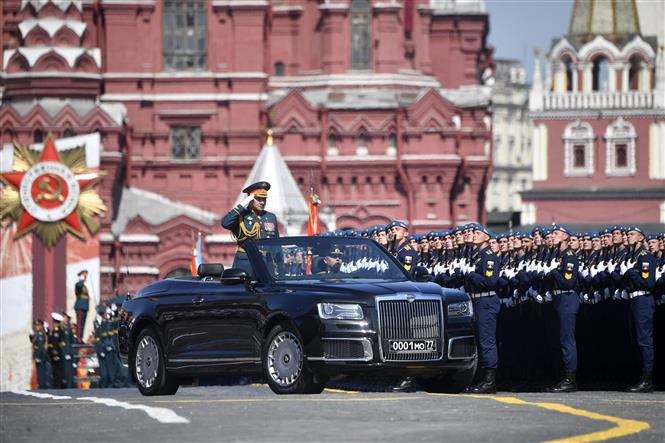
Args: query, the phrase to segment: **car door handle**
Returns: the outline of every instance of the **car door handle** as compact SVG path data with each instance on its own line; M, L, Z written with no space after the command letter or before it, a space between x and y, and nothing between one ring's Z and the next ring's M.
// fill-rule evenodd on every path
M197 304L201 304L204 300L204 298L199 296L193 299L192 298L192 303Z

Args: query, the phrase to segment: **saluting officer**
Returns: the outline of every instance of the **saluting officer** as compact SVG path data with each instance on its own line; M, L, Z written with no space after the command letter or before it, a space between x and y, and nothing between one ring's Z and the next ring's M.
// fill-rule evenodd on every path
M416 249L413 248L408 240L409 236L408 225L402 221L393 221L391 229L394 240L394 255L402 264L406 270L410 272L417 263L418 261L418 255Z
M476 315L476 325L479 348L479 360L482 372L478 384L470 390L475 393L496 393L496 371L498 363L498 355L496 339L497 316L500 309L500 301L496 291L499 281L498 257L489 246L491 235L490 231L484 226L474 226L473 241L477 251L471 258L471 263L468 268L464 270L464 288L473 301L474 311Z
M628 243L634 250L634 261L625 264L624 282L629 293L631 318L635 341L640 351L642 362L642 372L640 380L634 385L628 388L628 392L653 392L652 377L654 358L653 335L653 320L655 309L655 301L652 293L656 280L655 275L657 264L655 256L645 249L643 243L645 237L643 231L638 227L629 227L628 232Z
M576 292L578 285L579 261L578 257L570 247L570 229L559 225L553 227L551 232L553 245L559 253L559 265L548 273L548 280L553 290L553 304L559 320L559 336L563 365L563 376L559 383L549 390L551 392L573 392L577 390L576 378L577 360L577 350L575 334L576 318L580 305L580 300Z
M265 181L261 181L244 188L242 192L247 194L246 198L228 212L221 221L222 226L231 231L237 240L238 248L232 267L244 269L252 275L252 269L247 255L243 245L246 240L253 239L271 238L280 237L276 215L265 210L270 184Z

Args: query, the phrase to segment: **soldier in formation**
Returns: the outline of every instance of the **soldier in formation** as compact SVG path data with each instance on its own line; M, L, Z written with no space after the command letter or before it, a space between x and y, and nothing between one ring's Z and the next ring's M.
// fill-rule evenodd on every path
M512 232L495 236L485 227L472 223L449 230L410 235L405 222L395 221L386 226L377 226L363 230L336 231L324 235L370 237L394 254L408 271L418 265L427 268L433 280L445 287L463 290L471 297L475 310L481 379L470 391L477 393L496 392L495 374L499 359L496 342L497 315L501 305L509 309L525 303L538 304L551 303L558 321L558 336L562 375L558 383L548 390L552 392L572 392L577 390L576 374L577 368L576 318L581 305L598 305L607 300L626 300L630 310L630 334L639 353L642 371L637 383L626 389L631 392L649 392L653 390L652 380L654 359L653 332L653 319L656 305L665 303L665 233L649 234L635 226L612 226L597 232L575 232L562 225L536 227L529 232ZM400 386L406 390L414 389L412 381L407 380Z

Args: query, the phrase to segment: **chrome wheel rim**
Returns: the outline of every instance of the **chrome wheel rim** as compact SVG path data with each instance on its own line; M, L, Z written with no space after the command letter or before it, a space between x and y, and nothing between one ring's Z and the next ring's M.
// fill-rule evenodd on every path
M159 350L156 341L150 336L144 336L138 345L136 353L135 366L136 377L141 386L147 389L151 388L155 382L159 365Z
M292 332L282 332L274 337L269 346L267 357L267 362L268 372L272 380L281 387L288 387L294 384L298 378L302 370L303 358L303 351L299 340Z

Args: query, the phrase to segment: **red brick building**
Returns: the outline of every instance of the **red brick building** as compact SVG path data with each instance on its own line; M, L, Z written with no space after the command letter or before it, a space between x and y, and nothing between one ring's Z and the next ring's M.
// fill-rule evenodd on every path
M265 141L266 128L273 127L275 142L304 196L312 183L337 228L360 228L396 218L408 220L417 232L484 219L484 195L491 170L489 88L483 84L492 77L492 52L487 46L488 18L482 1L403 0L372 1L364 0L188 0L115 0L75 1L9 0L2 2L0 20L3 56L0 117L2 143L39 141L49 131L59 137L95 131L102 133L102 168L108 172L99 190L109 209L101 225L102 290L106 294L138 287L147 282L188 268L193 231L206 233L204 259L230 264L234 251L231 237L219 225L219 219L231 208Z
M610 8L607 2L595 0L577 0L574 5L570 28L566 35L555 40L546 58L545 79L541 77L539 61L536 66L530 100L533 122L533 189L522 193L523 205L522 220L524 224L546 224L555 220L563 223L604 225L617 222L658 225L665 222L665 56L656 36L642 33L635 0L618 2ZM655 6L654 14L658 14L658 4L645 2L645 8Z

